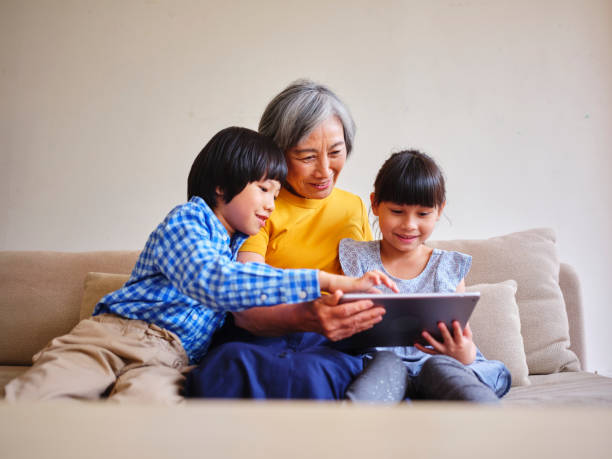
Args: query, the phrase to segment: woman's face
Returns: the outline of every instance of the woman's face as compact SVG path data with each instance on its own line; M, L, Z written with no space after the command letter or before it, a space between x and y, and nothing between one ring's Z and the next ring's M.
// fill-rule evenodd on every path
M322 199L329 196L346 161L347 153L344 138L343 126L338 117L332 116L318 125L303 139L295 146L289 149L285 154L288 168L287 182L289 190L301 197L312 199Z

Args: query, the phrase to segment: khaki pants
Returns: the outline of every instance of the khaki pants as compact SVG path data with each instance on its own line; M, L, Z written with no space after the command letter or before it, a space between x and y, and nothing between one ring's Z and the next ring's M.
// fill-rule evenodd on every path
M68 334L54 339L33 358L34 365L26 372L13 380L5 388L6 400L44 400L60 398L96 399L108 392L110 401L159 401L169 403L179 402L183 399L180 392L188 368L188 359L179 339L176 335L155 325L138 320L125 319L111 314L103 314L82 321Z

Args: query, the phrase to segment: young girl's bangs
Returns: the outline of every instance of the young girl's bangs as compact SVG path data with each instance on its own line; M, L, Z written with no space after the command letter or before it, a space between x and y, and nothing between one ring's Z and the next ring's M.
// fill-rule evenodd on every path
M380 201L388 201L402 205L416 205L426 207L436 207L441 205L439 187L439 183L433 177L425 176L418 176L414 177L400 176L397 183L390 187L388 199L383 197Z
M375 201L379 203L384 201L391 202L401 205L417 205L427 207L440 207L445 201L445 185L442 173L434 161L426 155L417 151L405 151L394 154L390 157L380 170L375 182Z

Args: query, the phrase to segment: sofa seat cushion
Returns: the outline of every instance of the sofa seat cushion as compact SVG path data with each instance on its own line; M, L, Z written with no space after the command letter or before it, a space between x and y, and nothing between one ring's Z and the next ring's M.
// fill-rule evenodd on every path
M503 398L503 403L528 405L535 404L552 404L603 405L612 406L612 378L588 372L581 371L579 372L563 372L547 375L534 375L530 376L531 385L511 388L510 392Z

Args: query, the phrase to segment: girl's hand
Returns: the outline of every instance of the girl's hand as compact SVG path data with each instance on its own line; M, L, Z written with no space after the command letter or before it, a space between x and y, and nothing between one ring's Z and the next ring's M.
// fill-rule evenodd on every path
M476 347L472 339L472 333L468 323L463 331L458 321L453 321L453 336L443 322L437 323L442 335L443 342L441 343L431 336L428 332L424 331L422 333L423 338L431 345L433 349L427 348L416 342L415 347L423 352L433 355L438 354L443 354L454 358L463 364L468 365L472 363L476 356Z
M332 293L339 289L345 292L356 292L379 293L381 292L374 287L383 284L390 288L393 291L397 293L399 291L394 281L389 278L386 274L376 270L367 272L361 278L356 278L340 275L334 275L320 271L321 288Z

